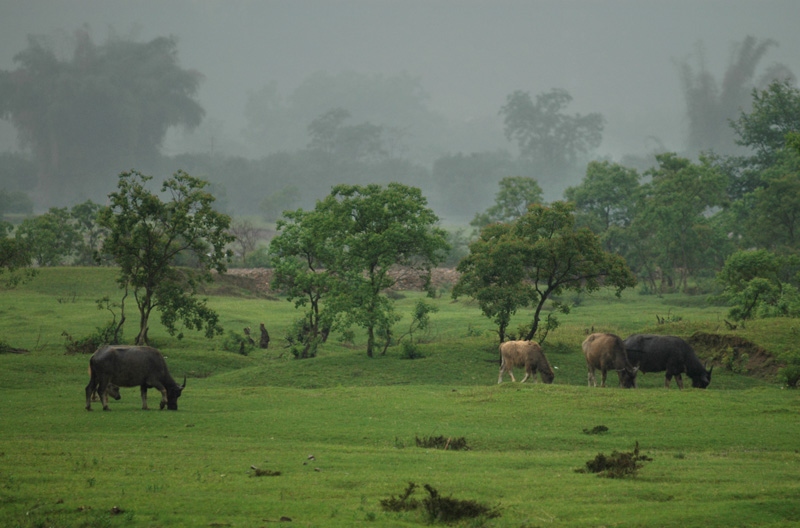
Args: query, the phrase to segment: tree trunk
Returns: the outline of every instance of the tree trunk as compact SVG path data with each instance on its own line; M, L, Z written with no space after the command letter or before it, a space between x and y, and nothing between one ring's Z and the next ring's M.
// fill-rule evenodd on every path
M371 358L373 357L374 337L374 328L370 325L368 328L367 354Z

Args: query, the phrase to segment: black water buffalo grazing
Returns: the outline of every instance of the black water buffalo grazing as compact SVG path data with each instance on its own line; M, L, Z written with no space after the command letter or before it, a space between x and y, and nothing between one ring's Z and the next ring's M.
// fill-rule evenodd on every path
M538 371L543 382L548 384L553 382L554 377L554 373L544 354L540 345L534 341L509 341L501 344L499 349L501 356L501 365L499 373L498 384L502 383L502 379L504 372L508 372L511 377L513 383L516 381L511 368L518 367L524 367L526 373L524 377L520 382L523 383Z
M153 387L159 390L162 395L160 406L162 410L165 406L170 410L177 410L177 401L185 387L186 378L182 385L178 385L171 376L163 356L157 349L145 346L103 346L94 353L90 360L90 380L86 388L86 409L91 411L91 394L96 391L100 396L104 411L108 409L108 386L112 384L122 387L140 386L143 408L147 410L147 389Z
M601 386L605 388L608 370L615 370L619 378L619 386L625 388L635 388L638 368L632 366L628 360L622 339L618 335L607 333L593 333L588 336L581 345L588 366L588 386L596 386L595 370L600 369L602 377Z
M636 334L625 339L624 344L630 364L638 366L641 373L665 371L665 387L669 387L673 375L679 388L683 389L683 382L681 374L685 372L692 380L692 386L696 388L706 388L711 383L711 370L706 370L697 357L692 347L681 338L674 336Z

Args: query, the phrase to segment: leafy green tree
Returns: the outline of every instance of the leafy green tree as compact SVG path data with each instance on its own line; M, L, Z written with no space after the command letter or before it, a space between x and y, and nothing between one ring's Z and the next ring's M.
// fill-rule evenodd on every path
M18 69L0 72L0 118L11 118L24 145L31 148L37 166L39 189L47 204L81 196L103 196L107 175L122 166L141 166L156 161L168 128L180 125L191 128L199 124L205 112L195 98L202 76L196 71L179 67L176 38L159 37L144 43L113 37L102 45L95 45L85 28L75 32L75 47L70 60L62 60L59 53L45 38L29 36L28 47L13 57Z
M703 268L715 268L725 258L720 246L728 234L721 231L708 217L713 208L725 204L725 187L727 183L725 176L715 169L706 158L701 158L699 165L671 153L657 155L659 166L645 173L653 179L641 187L640 201L631 228L638 236L647 238L647 244L640 243L645 253L654 256L655 262L660 268L664 282L668 285L677 285L685 290L688 286L688 278ZM678 274L677 282L673 276L674 272Z
M749 220L745 225L750 240L754 241L758 247L767 248L775 251L784 248L795 250L800 249L800 164L800 156L795 156L796 160L791 170L781 171L772 168L765 171L764 186L757 189L743 201L753 205L743 217Z
M568 290L578 293L595 291L603 286L616 287L618 296L624 288L635 286L636 280L622 257L603 250L598 237L586 228L575 228L574 205L563 202L555 202L549 206L532 204L527 213L512 223L490 224L483 229L479 238L470 247L470 255L459 264L460 278L453 291L454 299L465 295L477 300L485 316L492 318L499 327L499 336L502 342L511 317L520 308L532 305L534 313L524 339L533 339L539 330L544 306L550 299L560 311L568 311L569 307L554 298ZM549 320L547 329L554 328L554 321Z
M496 193L495 203L483 213L476 214L470 225L479 228L494 222L511 222L524 215L530 204L538 204L542 202L543 191L535 179L526 177L504 177L499 183L500 190Z
M52 208L46 213L24 220L17 229L16 235L27 247L35 263L41 266L60 266L73 257L80 241L80 235L77 230L69 210L65 208Z
M346 324L354 324L367 330L367 356L373 357L378 331L388 341L390 328L396 318L392 311L392 303L384 292L396 283L389 270L399 266L411 273L421 274L430 279L430 269L444 259L449 248L444 230L436 226L439 219L427 205L427 201L418 188L391 182L385 187L375 184L364 186L337 185L324 200L317 204L317 210L339 220L339 229L332 234L333 242L339 248L335 269L343 275L336 292L340 305L348 307L345 313Z
M147 344L149 318L154 309L160 310L161 322L173 336L177 331L176 324L182 321L186 328L200 330L204 328L206 337L222 333L217 314L207 306L206 302L195 298L199 285L212 281L212 269L222 274L233 253L225 247L234 239L228 232L230 217L213 210L214 197L203 189L209 184L180 170L163 182L161 191L171 198L163 202L160 197L147 189L145 184L153 178L134 171L120 174L117 191L109 195L110 205L102 209L99 216L99 225L109 231L101 250L111 256L120 267L118 282L127 295L131 290L138 306L140 318L136 344ZM184 255L190 256L194 265L190 268L178 268L175 264L177 259Z
M435 226L438 220L419 189L392 182L385 187L375 184L365 186L337 185L325 199L318 201L313 212L298 211L287 215L287 221L279 223L283 232L271 243L271 251L276 257L275 264L279 274L278 284L289 288L290 298L311 308L306 317L312 328L311 339L315 339L313 324L337 320L342 329L355 324L367 330L367 356L373 357L379 338L388 346L391 326L397 320L392 303L384 292L396 282L389 270L399 266L411 273L430 277L430 269L444 258L448 249L445 231ZM315 302L319 302L324 294L328 299L325 310L314 310Z
M786 145L787 134L800 131L800 90L787 80L775 80L765 90L752 89L752 110L748 113L742 112L737 120L732 122L731 126L738 136L737 143L753 150L754 154L751 164L764 169L774 164Z
M2 284L8 287L11 287L27 279L30 279L35 274L35 270L30 269L31 261L31 255L27 245L22 239L9 237L13 226L9 223L0 220L0 276L7 274L2 280ZM26 273L22 274L17 272L21 269L26 269Z
M534 162L542 175L540 179L562 179L570 173L581 155L587 154L600 145L605 121L602 115L598 113L568 115L563 111L572 100L572 96L565 89L554 89L548 92L537 95L535 104L528 93L517 90L508 96L500 112L504 119L506 139L517 143L522 157Z
M270 241L270 260L273 267L272 287L285 295L289 301L293 301L296 308L305 308L304 318L293 344L295 357L302 359L315 356L320 343L325 341L336 316L334 307L326 310L324 305L335 286L338 275L336 268L337 254L340 249L334 245L334 235L340 228L338 219L318 210L306 211L300 210L284 212L284 218L277 222L278 234Z
M739 251L729 256L717 277L724 289L720 296L732 305L728 315L735 320L744 322L759 316L800 316L800 295L797 288L800 277L800 259L795 255L781 256L763 249L750 251Z
M796 153L800 154L800 131L796 131L794 132L789 132L786 139L787 145L789 148L793 149Z
M635 213L635 206L639 190L639 175L637 170L607 161L591 161L587 167L585 177L580 185L566 189L564 198L576 204L577 223L587 227L603 238L604 245L608 251L615 249L609 232L613 227L625 228L630 224Z

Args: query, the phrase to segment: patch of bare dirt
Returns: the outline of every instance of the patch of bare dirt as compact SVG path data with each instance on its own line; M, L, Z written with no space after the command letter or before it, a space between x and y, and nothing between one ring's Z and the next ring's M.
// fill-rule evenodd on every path
M726 335L697 332L687 340L702 356L715 364L733 371L766 379L775 377L779 368L783 366L770 352L756 344L737 335Z

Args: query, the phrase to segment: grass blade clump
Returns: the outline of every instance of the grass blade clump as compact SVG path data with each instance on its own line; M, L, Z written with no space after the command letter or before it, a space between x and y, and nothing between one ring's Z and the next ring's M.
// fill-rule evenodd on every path
M422 438L416 437L416 443L417 447L450 450L469 450L465 437L453 438L440 435L435 437L431 436Z
M282 472L268 469L262 469L255 466L250 466L253 471L252 476L258 477L265 476L280 476Z

